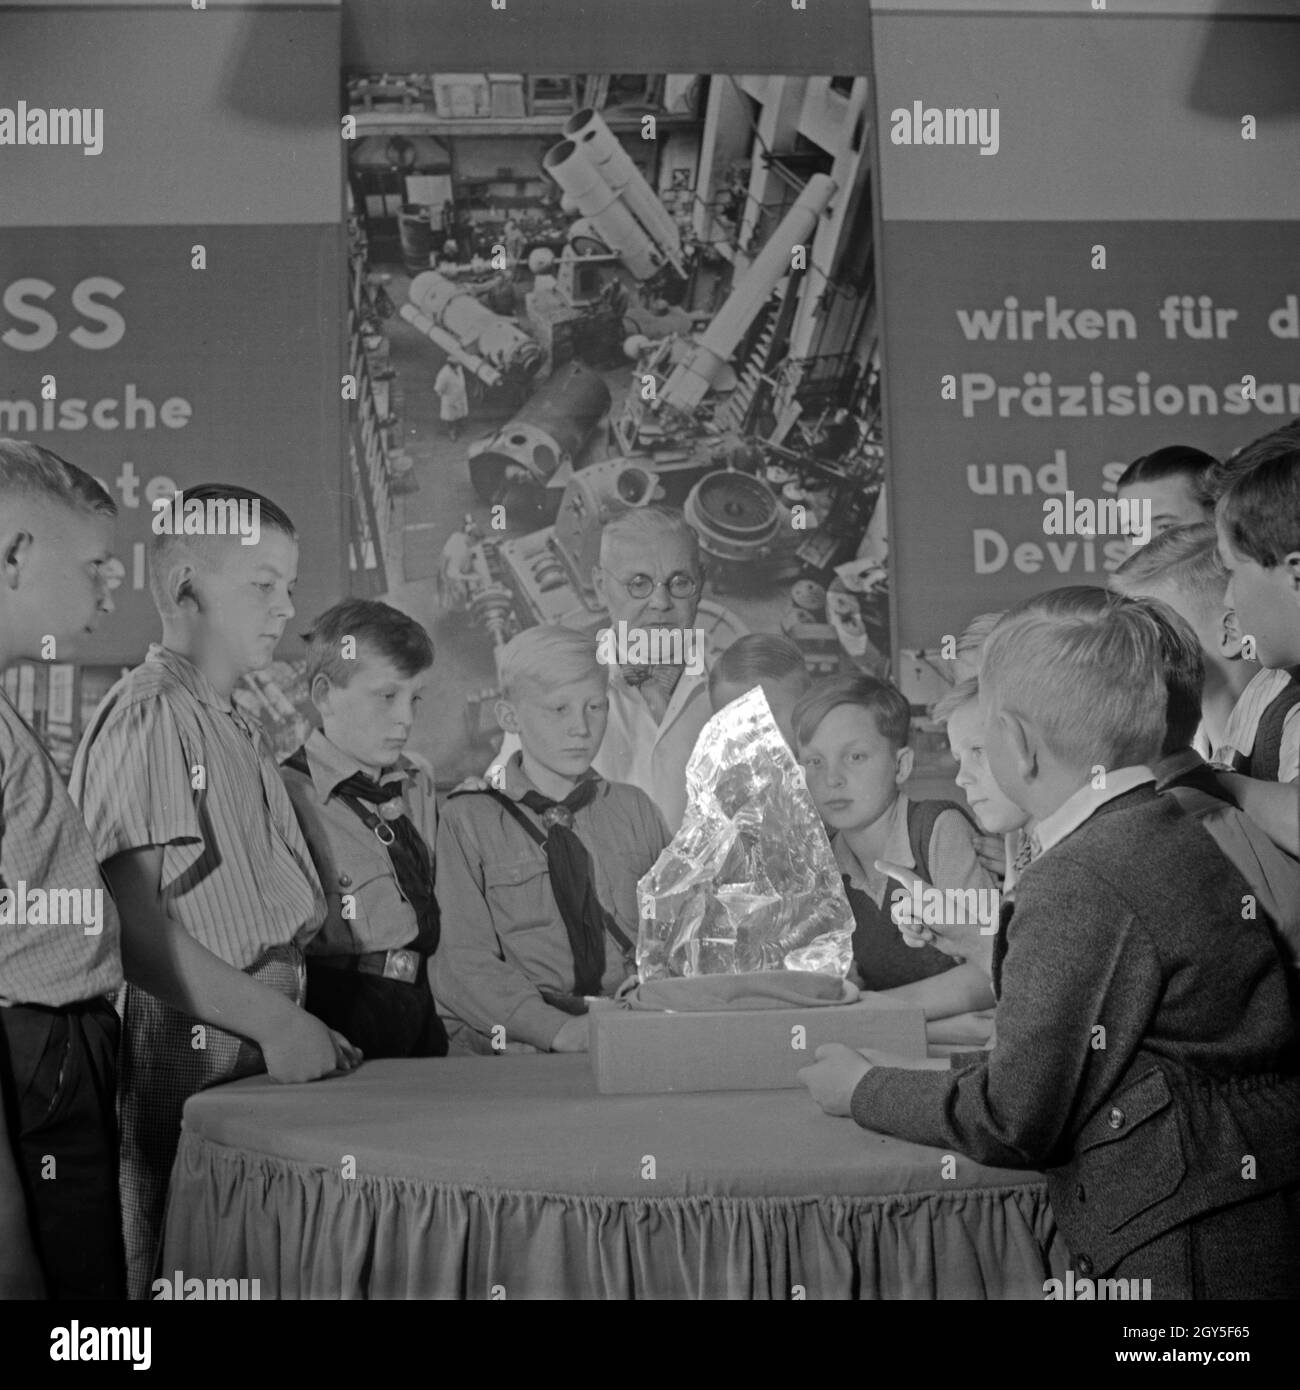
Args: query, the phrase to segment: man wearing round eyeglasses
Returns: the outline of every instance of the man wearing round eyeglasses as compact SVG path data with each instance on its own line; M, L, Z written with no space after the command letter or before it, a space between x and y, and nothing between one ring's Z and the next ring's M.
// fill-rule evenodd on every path
M593 583L608 612L610 630L628 637L628 647L650 648L660 659L649 664L618 665L608 685L608 723L592 768L609 781L632 783L650 795L674 834L681 824L686 806L685 767L701 730L711 716L703 636L695 626L704 580L697 536L679 512L656 506L631 509L610 521L602 531L598 565L593 570ZM501 765L519 745L507 734L492 766Z
M643 645L659 650L658 664L620 665L609 683L609 716L605 735L593 766L603 777L640 786L656 803L673 833L679 827L686 807L685 767L698 736L711 714L704 663L689 658L701 649L702 639L695 624L704 581L697 535L678 512L653 506L629 510L607 524L602 533L599 560L593 574L596 592L608 611L611 629L622 634L644 633Z

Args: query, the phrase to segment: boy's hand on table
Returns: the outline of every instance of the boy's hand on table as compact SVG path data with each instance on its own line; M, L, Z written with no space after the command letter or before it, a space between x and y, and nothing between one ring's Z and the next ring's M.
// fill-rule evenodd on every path
M588 1016L584 1014L571 1017L563 1024L551 1044L551 1051L559 1053L577 1053L589 1051L589 1025Z
M343 1035L330 1028L329 1033L334 1045L337 1065L334 1071L338 1074L345 1074L357 1068L364 1060L364 1056L360 1048L353 1044Z
M827 1114L839 1116L849 1116L851 1099L856 1086L871 1068L871 1064L864 1056L843 1044L832 1043L818 1046L815 1054L816 1062L797 1071L798 1078L809 1090L813 1098Z
M342 1070L349 1071L357 1064L347 1059L354 1053L358 1059L360 1055L353 1046L304 1009L293 1007L286 1013L284 1023L261 1044L268 1072L273 1080L289 1084L308 1082Z

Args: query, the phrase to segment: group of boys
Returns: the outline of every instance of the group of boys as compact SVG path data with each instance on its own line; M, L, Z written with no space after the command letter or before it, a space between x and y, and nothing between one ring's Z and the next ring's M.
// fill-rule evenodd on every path
M105 904L97 933L36 916L0 931L0 1066L5 1118L0 1144L0 1296L147 1297L159 1257L167 1190L185 1101L201 1088L263 1070L279 1081L302 1082L350 1072L365 1057L587 1048L587 1008L629 977L637 928L635 884L670 839L665 817L645 791L594 771L598 751L635 767L679 822L684 805L673 778L709 711L700 672L611 668L598 661L595 642L561 627L525 631L503 653L498 719L519 746L490 784L461 789L438 815L431 769L404 751L433 665L433 644L420 624L382 602L346 600L319 617L308 640L306 680L321 726L278 768L260 727L234 699L241 678L267 666L293 612L299 544L290 518L270 500L240 487L187 488L187 504L211 510L236 502L259 510L256 543L233 531L154 535L147 570L163 636L101 702L76 753L69 788L16 709L0 694L0 888L97 892ZM0 665L62 652L112 610L114 506L106 491L83 471L33 444L0 440ZM693 533L670 515L650 513L602 539L600 575L613 614L644 624L693 619L703 578Z
M1156 1298L1289 1297L1300 1287L1300 804L1295 761L1300 665L1300 429L1293 426L1259 440L1221 467L1181 449L1128 479L1159 498L1163 533L1121 566L1106 589L1057 589L980 623L978 674L940 704L970 803L984 832L1005 835L1009 878L992 950L967 924L897 919L908 942L985 964L996 999L996 1045L919 1062L831 1045L801 1075L819 1104L866 1127L998 1165L1045 1170L1054 1214L1076 1275L1149 1278ZM1216 761L1208 764L1192 747L1197 736Z
M590 1017L635 973L636 887L683 818L685 759L710 712L761 683L777 726L804 765L855 911L855 977L985 1047L921 1076L895 1059L830 1048L803 1077L823 1106L873 1127L1005 1165L1046 1168L1058 1219L1081 1274L1146 1261L1173 1291L1243 1287L1226 1247L1271 1225L1295 1236L1300 1218L1294 982L1278 936L1289 856L1300 855L1300 807L1294 785L1300 686L1273 673L1300 662L1300 434L1280 432L1220 474L1217 529L1169 530L1114 585L1164 602L1072 589L1020 606L981 634L977 681L944 712L980 838L957 806L907 800L909 706L893 686L861 676L810 687L797 647L777 637L742 638L705 672L604 665L593 639L559 626L525 630L500 653L502 756L487 778L458 787L438 812L430 768L405 750L434 659L422 626L384 603L350 599L318 618L308 643L307 683L322 726L280 767L233 697L240 678L267 665L293 611L298 538L273 502L236 487L187 488L187 499L256 501L262 530L254 546L228 535L154 536L148 572L163 638L102 702L78 750L68 791L27 725L0 694L0 883L110 889L99 934L34 924L0 931L0 1064L6 1132L0 1145L0 1295L148 1296L185 1099L205 1086L263 1069L282 1082L342 1075L366 1057L585 1050ZM0 666L91 630L111 606L113 503L93 479L44 450L4 440L0 445ZM669 631L694 622L703 581L697 541L679 517L648 507L606 526L593 579L613 623ZM1004 919L996 936L912 925L885 909L891 882L913 878L943 887L1003 887ZM1208 751L1236 750L1230 774L1186 760L1199 705ZM1167 497L1158 520L1183 522L1180 473L1128 480ZM1271 876L1230 844L1278 855ZM1201 796L1192 816L1164 784ZM1241 681L1247 649L1267 670ZM1272 1235L1270 1271L1292 1258ZM1212 616L1234 607L1241 638Z

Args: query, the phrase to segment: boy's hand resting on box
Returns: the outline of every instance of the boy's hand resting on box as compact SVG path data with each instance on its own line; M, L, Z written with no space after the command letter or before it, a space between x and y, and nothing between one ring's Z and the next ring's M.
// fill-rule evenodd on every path
M553 1052L576 1053L589 1051L589 1020L586 1014L571 1017L563 1024L550 1045Z
M820 1045L816 1050L816 1063L799 1070L798 1077L826 1113L839 1116L850 1116L852 1095L863 1077L874 1067L884 1067L921 1070L951 1070L948 1058L921 1058L905 1057L871 1048L856 1050L839 1043Z
M827 1114L839 1116L849 1116L851 1099L858 1082L870 1071L872 1064L859 1053L843 1044L832 1043L818 1046L815 1053L816 1062L800 1069L797 1074L799 1080L808 1088L813 1098Z
M319 1019L299 1007L286 1011L284 1022L261 1045L268 1073L273 1080L290 1084L313 1081L326 1076L350 1072L362 1061L362 1053L343 1036L330 1029Z

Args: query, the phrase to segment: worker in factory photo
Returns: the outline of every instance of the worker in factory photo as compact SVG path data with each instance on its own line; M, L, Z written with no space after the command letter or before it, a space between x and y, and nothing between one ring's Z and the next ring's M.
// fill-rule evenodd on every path
M457 440L462 422L468 417L469 408L467 387L463 370L459 363L449 358L443 364L434 380L434 389L439 399L439 416L444 425L449 441Z

